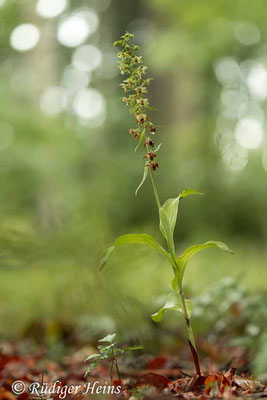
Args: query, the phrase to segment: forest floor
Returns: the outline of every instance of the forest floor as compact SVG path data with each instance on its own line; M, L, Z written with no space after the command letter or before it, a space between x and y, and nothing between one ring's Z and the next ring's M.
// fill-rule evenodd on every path
M267 387L251 377L246 371L246 363L244 359L242 367L242 350L239 354L238 369L228 365L226 369L222 369L211 363L203 369L202 376L197 376L193 370L183 369L174 355L161 355L157 357L141 354L127 359L121 359L119 364L121 380L114 374L110 380L110 365L105 360L95 367L85 379L84 376L87 366L84 360L88 353L88 348L82 348L63 358L61 362L50 361L43 352L37 355L26 355L17 350L15 345L1 345L0 362L0 400L56 399L74 399L78 400L94 398L103 399L129 399L134 400L141 399L145 400L154 399L196 399L200 400L213 399L250 399L267 398ZM229 353L229 363L231 363L231 354Z

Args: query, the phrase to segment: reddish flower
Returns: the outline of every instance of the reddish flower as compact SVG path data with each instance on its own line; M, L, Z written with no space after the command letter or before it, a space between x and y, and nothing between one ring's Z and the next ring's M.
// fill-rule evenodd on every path
M158 167L159 169L159 166L157 162L153 161L150 163L146 165L149 167L151 167L154 172Z
M136 138L138 138L140 135L137 130L138 129L130 129L129 132Z
M155 147L155 143L149 138L148 137L144 143L144 148L147 144L148 145L152 147Z
M143 158L147 158L151 160L152 162L153 160L157 155L157 154L153 152L150 152L146 154Z
M147 119L147 115L145 114L138 114L137 113L136 118L137 123L144 124L144 123Z

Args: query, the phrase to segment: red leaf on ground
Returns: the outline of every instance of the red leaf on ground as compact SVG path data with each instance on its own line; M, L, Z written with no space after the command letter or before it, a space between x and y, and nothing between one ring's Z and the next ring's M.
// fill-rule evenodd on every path
M16 396L10 392L8 391L3 391L1 392L0 393L0 400L16 400Z
M2 370L5 366L7 364L11 362L18 362L23 361L21 357L14 355L11 356L0 353L0 370Z
M194 391L199 391L204 384L205 382L206 377L204 376L199 376L195 377L187 377L179 379L173 382L169 385L170 389L171 392L179 394Z
M230 368L224 375L230 384L232 384L233 378L235 374L236 368Z
M123 387L123 383L122 380L116 379L118 380L113 380L112 383L115 388L119 387L118 386L122 388Z
M148 365L148 369L160 369L164 367L166 363L166 358L162 357L158 357L150 361Z
M205 388L204 393L206 394L210 394L210 393L216 384L219 392L223 394L225 391L231 384L225 376L221 374L213 374L215 375L210 375L206 378L205 383Z
M165 376L153 373L148 373L139 379L136 384L135 387L138 387L144 385L148 385L153 386L160 390L162 390L167 387L169 383L169 379L166 377Z

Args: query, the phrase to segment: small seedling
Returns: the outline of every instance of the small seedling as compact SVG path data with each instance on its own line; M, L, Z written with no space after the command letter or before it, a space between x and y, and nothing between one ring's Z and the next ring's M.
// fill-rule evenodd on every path
M172 290L167 297L165 305L156 313L152 315L152 319L157 322L161 321L166 310L172 310L182 314L184 318L187 331L187 336L198 376L201 374L196 346L190 319L192 310L192 302L185 299L183 291L183 279L188 261L198 252L207 248L215 247L224 251L233 253L226 244L218 241L209 241L203 244L199 244L191 246L184 251L184 253L177 257L174 239L174 232L177 220L179 202L184 198L190 195L198 195L203 194L191 189L187 189L181 192L177 197L166 200L162 206L156 184L154 175L160 165L154 160L158 158L158 152L161 145L156 146L154 139L157 129L155 125L148 115L148 111L154 109L149 105L149 101L146 96L151 79L146 77L147 67L143 65L142 56L137 56L136 53L139 49L132 41L133 35L127 32L113 45L123 48L118 54L119 61L119 67L122 75L126 75L126 78L121 85L122 89L128 95L122 98L123 102L128 106L130 113L134 115L137 124L135 128L129 130L130 134L138 141L135 151L143 144L146 154L142 157L145 161L143 177L140 184L136 190L136 194L145 181L149 172L155 199L157 204L159 215L159 228L162 235L166 241L167 249L160 244L149 234L128 234L121 236L115 241L114 245L105 251L101 263L101 268L104 267L112 251L118 247L127 244L136 244L148 246L159 252L168 262L172 268L174 275L172 282L171 281Z
M113 381L113 377L114 369L115 368L117 373L118 379L121 380L120 371L119 372L118 361L119 357L123 355L124 353L137 350L143 349L143 345L136 345L129 347L124 348L118 347L115 341L116 334L110 334L105 337L99 340L100 345L98 347L99 353L89 355L85 360L85 362L93 360L86 371L84 376L86 377L101 361L106 360L110 361L111 365L110 366L110 380Z

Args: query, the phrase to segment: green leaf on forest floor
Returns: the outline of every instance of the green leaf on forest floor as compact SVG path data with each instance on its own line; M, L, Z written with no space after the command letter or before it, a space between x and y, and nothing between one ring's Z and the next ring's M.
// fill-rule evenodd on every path
M102 343L97 346L100 354L92 354L88 356L84 362L91 361L90 365L88 367L84 376L86 376L97 366L100 361L104 360L108 360L110 363L110 376L112 381L114 366L117 370L118 378L120 379L119 367L117 362L119 357L123 355L124 353L132 351L144 349L142 345L135 345L128 347L123 348L115 346L118 344L114 341L117 334L109 334L97 342Z
M85 378L97 365L98 365L100 361L104 360L106 358L100 357L98 358L92 362L91 363L88 367L84 375Z
M122 354L126 352L140 350L144 349L145 348L141 345L135 345L133 346L124 348L120 349L119 349Z
M98 354L92 354L87 357L85 357L87 358L83 361L86 362L94 358L96 358L100 357L100 354L96 353Z
M110 334L99 340L99 342L101 342L112 343L114 340L116 336L116 332L115 334Z

